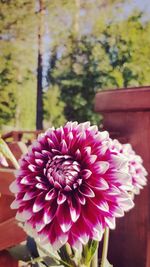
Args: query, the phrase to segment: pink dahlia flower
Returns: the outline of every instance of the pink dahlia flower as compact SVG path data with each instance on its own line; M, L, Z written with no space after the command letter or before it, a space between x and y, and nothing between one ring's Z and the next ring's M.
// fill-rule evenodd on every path
M147 184L147 179L146 177L148 174L146 170L143 165L143 161L141 157L135 153L135 152L130 144L122 144L117 140L113 140L112 143L112 147L113 151L118 151L124 155L128 160L128 171L132 178L132 183L133 187L132 192L135 194L139 194L141 189Z
M0 153L0 165L5 166L3 167L8 167L8 164L5 158L1 152Z
M99 132L97 126L90 126L89 122L84 123L68 122L65 126L57 129L49 129L46 133L39 136L37 141L33 143L29 151L20 161L20 169L17 174L17 179L11 184L11 191L15 193L16 198L10 207L18 210L16 215L17 219L25 222L25 226L34 230L42 241L50 242L54 246L58 248L67 242L74 247L78 247L79 244L86 244L89 239L97 240L101 240L105 227L115 228L115 218L124 215L124 211L128 211L134 204L126 190L131 185L130 176L126 171L127 160L118 152L112 152L109 148L111 142L108 132Z

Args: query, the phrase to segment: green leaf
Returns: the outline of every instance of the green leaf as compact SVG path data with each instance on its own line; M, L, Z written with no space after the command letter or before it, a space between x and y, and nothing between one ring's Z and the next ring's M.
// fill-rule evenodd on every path
M90 240L87 245L86 244L83 248L82 259L81 258L82 264L83 262L86 266L86 264L88 265L91 261L94 255L94 254L96 251L98 247L98 242L93 240Z

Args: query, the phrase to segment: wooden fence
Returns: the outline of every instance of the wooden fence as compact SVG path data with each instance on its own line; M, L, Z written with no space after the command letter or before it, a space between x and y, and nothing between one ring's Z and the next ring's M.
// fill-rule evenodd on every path
M113 138L117 138L124 143L131 143L136 152L141 155L144 161L144 165L149 173L150 171L150 87L145 87L141 88L136 88L117 90L113 90L97 93L95 100L95 110L101 114L103 114L103 129L108 130ZM135 197L135 206L131 211L126 214L124 218L117 219L117 229L111 232L109 256L110 261L114 264L115 267L150 267L150 191L149 176L148 179L148 184L141 192L141 194Z

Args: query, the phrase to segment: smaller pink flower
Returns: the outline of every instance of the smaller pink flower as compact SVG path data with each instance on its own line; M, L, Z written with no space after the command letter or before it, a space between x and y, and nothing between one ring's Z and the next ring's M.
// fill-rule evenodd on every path
M8 167L8 164L5 158L1 152L0 153L0 165L5 166L3 167Z
M141 157L135 153L135 152L130 144L122 144L117 140L116 139L112 141L112 150L115 151L119 152L125 156L128 160L128 166L129 170L128 171L132 178L132 183L133 187L132 191L134 194L138 194L140 193L140 189L144 189L143 188L147 183L147 179L146 177L148 174L146 170L143 165L143 161Z

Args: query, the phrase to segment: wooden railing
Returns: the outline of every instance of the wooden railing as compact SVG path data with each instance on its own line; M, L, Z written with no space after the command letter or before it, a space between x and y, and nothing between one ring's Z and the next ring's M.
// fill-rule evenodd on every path
M39 130L35 131L13 131L6 133L2 135L3 140L7 141L8 142L16 142L23 141L28 145L30 145L34 139L36 139L39 134L42 133L42 130Z

